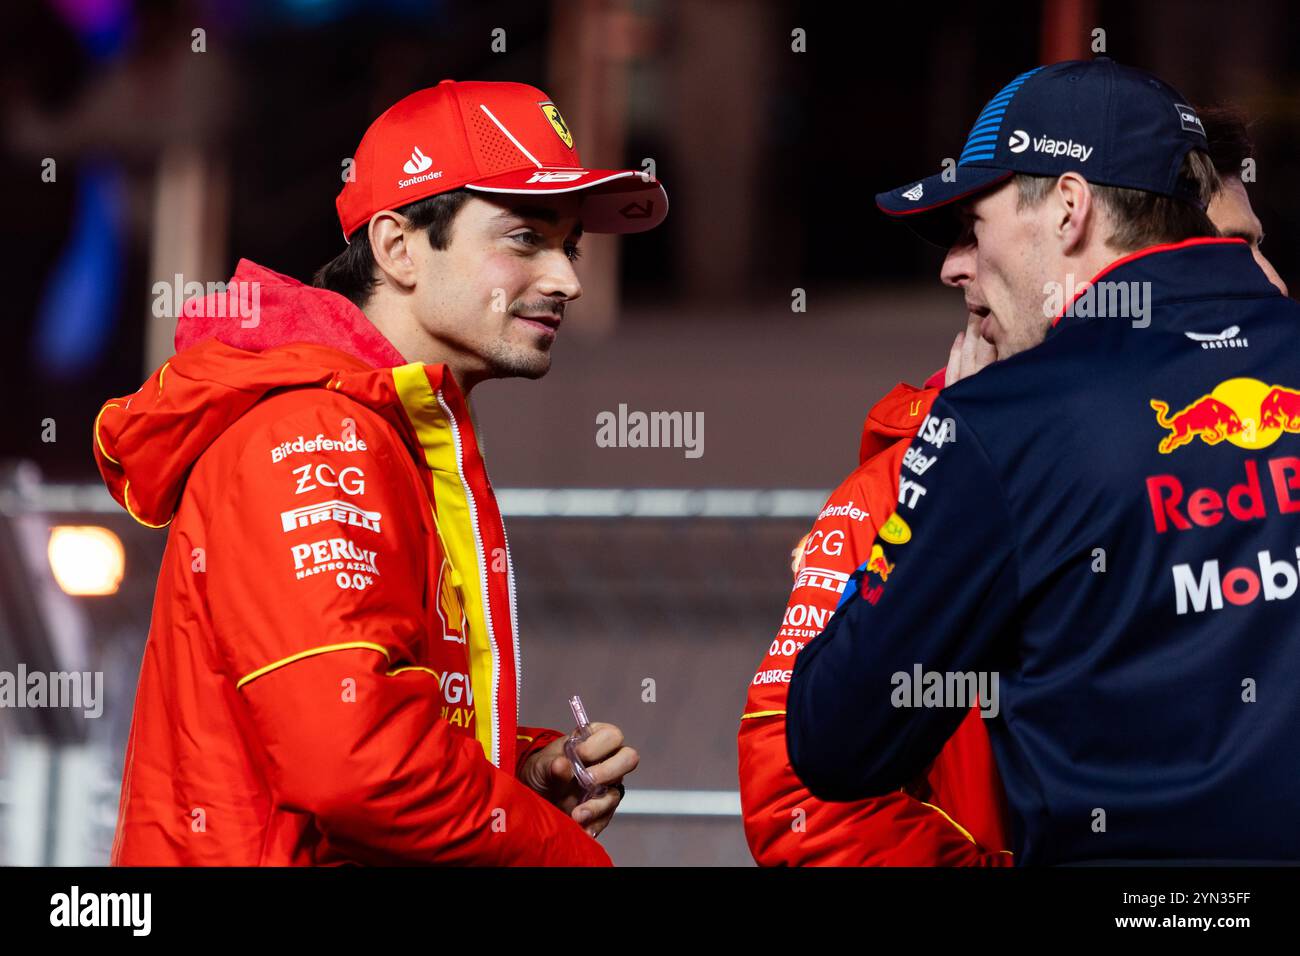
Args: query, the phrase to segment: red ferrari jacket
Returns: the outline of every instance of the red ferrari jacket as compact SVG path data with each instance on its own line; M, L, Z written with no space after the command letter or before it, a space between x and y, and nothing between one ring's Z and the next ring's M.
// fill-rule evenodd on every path
M187 303L177 331L177 353L134 394L105 403L95 422L95 455L109 491L139 523L169 529L126 753L113 865L522 864L609 865L608 855L577 823L517 779L526 758L561 734L517 725L520 672L513 580L505 533L464 398L445 367L408 364L348 300L241 260L227 292ZM251 318L238 311L238 297L259 303Z
M881 552L875 540L904 541L910 530L894 512L898 497L898 476L904 454L937 395L938 387L919 389L900 383L871 410L864 427L859 466L831 495L811 531L801 543L794 585L780 628L749 687L738 737L740 786L745 832L753 856L760 865L901 866L1011 866L1004 800L985 729L977 709L969 713L921 781L886 796L849 803L827 802L814 798L795 775L787 756L785 727L786 695L796 654L826 625L852 572Z

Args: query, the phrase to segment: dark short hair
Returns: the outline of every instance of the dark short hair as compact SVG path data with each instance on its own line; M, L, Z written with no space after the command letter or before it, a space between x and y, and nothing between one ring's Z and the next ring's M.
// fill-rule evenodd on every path
M1186 153L1178 178L1201 205L1197 206L1184 200L1143 190L1089 183L1099 205L1109 213L1113 227L1105 242L1121 251L1130 252L1156 244L1180 242L1195 237L1215 237L1219 233L1203 209L1219 187L1218 174L1208 153L1197 148ZM1018 174L1014 178L1018 193L1017 210L1038 206L1046 197L1060 177Z
M1244 160L1254 157L1254 145L1245 116L1242 112L1231 106L1217 105L1196 109L1200 118L1208 140L1208 151L1219 177L1242 176Z
M380 281L376 273L376 264L368 237L368 222L354 231L345 250L317 271L312 285L342 294L360 308L364 308ZM451 240L452 224L463 205L473 194L462 188L422 199L395 209L406 218L412 231L425 230L432 248L440 250L447 248Z

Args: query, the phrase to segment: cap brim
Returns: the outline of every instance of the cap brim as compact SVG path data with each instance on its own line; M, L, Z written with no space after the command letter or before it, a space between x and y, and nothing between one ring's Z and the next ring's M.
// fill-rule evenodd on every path
M949 247L961 232L956 217L951 215L953 204L982 192L1014 176L1014 171L978 166L958 166L952 167L950 179L946 179L947 171L876 195L876 205L886 215L904 222L923 238L937 245Z
M660 224L666 217L668 206L666 191L659 181L645 179L643 173L633 170L605 170L574 167L545 167L537 169L523 169L484 178L466 184L465 188L479 192L522 195L585 192L581 215L584 233L630 233L646 231Z

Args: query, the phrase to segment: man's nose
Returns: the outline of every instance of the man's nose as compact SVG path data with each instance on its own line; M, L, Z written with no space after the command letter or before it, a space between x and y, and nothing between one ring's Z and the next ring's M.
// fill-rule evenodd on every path
M1286 284L1269 260L1264 255L1257 247L1252 250L1258 264L1267 277L1281 292L1285 296L1289 296L1289 291Z
M582 287L568 255L561 251L557 251L553 254L547 256L547 269L538 284L538 290L542 295L569 300L576 299L582 295Z
M963 288L971 282L974 276L974 245L970 243L958 243L949 248L941 269L940 276L942 282L946 285L956 288Z

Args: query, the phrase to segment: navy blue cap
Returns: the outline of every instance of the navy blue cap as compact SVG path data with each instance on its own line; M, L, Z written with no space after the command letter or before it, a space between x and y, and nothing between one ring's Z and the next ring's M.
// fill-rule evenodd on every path
M982 192L1018 173L1052 176L1075 170L1092 183L1142 190L1177 198L1199 205L1199 199L1177 175L1189 149L1207 149L1206 135L1196 112L1176 90L1146 71L1120 65L1106 56L1092 60L1064 61L1032 69L1014 78L987 103L972 128L955 167L876 196L877 206L889 216L902 218L925 238L947 245L957 237L954 218L921 215Z

